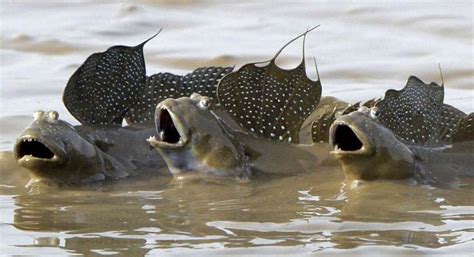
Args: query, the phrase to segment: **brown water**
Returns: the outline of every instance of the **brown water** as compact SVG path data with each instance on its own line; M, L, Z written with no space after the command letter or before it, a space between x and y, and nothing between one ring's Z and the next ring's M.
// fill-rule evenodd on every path
M1 80L0 149L10 151L15 138L30 121L35 109L58 110L62 118L77 124L61 104L61 93L70 75L91 52L104 50L114 44L136 45L162 27L164 31L145 47L148 74L163 71L182 73L203 65L237 65L270 58L281 45L310 26L322 25L307 37L306 57L316 56L323 86L323 94L337 96L345 100L354 101L382 95L387 88L401 88L409 75L416 75L427 81L441 81L436 64L441 63L446 86L446 102L469 112L474 111L473 16L473 2L439 3L417 2L375 4L370 2L355 4L347 2L327 3L276 3L272 1L246 1L232 4L194 1L121 3L82 1L72 3L46 2L4 2L0 3L1 30L0 41ZM29 192L24 187L28 178L27 172L15 165L9 152L0 155L0 254L48 255L59 254L196 255L222 254L243 255L381 255L471 255L474 248L474 180L464 180L451 188L436 188L428 186L413 185L409 182L373 182L352 189L345 184L339 168L320 170L304 175L283 178L261 179L248 183L172 180L147 174L127 181L76 188L43 188ZM297 64L302 48L296 43L279 60L286 67Z

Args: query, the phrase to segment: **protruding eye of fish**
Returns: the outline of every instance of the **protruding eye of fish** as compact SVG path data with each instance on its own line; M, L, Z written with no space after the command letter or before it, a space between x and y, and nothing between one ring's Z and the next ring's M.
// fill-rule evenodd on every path
M358 109L359 112L367 113L369 110L369 108L365 106L360 106Z
M380 115L381 114L380 110L376 107L372 107L370 111L370 117L373 119L377 119Z
M44 111L40 110L36 110L38 111L35 111L33 115L35 121L36 120L40 120L43 116L44 115Z
M56 111L50 111L48 114L49 119L52 120L58 120L59 116L58 112Z
M209 98L204 96L204 97L201 98L198 104L199 108L204 109L202 110L206 110L210 107L211 103L210 99Z
M199 100L200 97L201 99L201 95L198 93L192 93L190 97L190 99L195 101Z

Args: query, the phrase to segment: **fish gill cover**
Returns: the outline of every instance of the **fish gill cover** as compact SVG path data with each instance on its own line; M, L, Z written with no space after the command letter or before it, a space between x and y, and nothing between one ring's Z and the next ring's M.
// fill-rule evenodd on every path
M308 78L305 71L304 42L307 33L319 26L317 26L294 38L282 47L270 61L250 63L243 66L238 70L227 75L219 82L217 93L219 102L230 115L243 127L260 137L281 141L286 140L293 143L298 143L298 135L301 125L316 107L321 97L321 85L320 80L314 81ZM276 65L275 60L284 48L303 35L303 57L301 62L297 67L287 70L281 68ZM269 63L264 66L256 66L264 63Z

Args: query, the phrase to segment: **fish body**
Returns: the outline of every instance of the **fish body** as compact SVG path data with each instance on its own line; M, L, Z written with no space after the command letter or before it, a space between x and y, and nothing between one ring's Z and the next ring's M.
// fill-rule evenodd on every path
M340 162L344 173L347 179L354 180L397 179L404 179L413 178L422 183L437 184L453 181L458 176L474 176L474 141L458 142L453 144L433 147L418 145L405 141L399 137L391 130L384 126L370 115L371 110L362 111L356 111L338 118L331 127L330 134L330 141L334 149L332 153Z
M304 57L298 66L292 69L283 69L277 66L275 60L285 47L297 39L303 36L303 57L304 55L304 40L307 33L317 27L315 27L294 38L282 47L272 59L263 62L249 63L226 75L218 82L216 93L217 97L193 93L190 97L172 98L163 101L158 104L155 111L155 120L156 134L147 141L159 151L171 171L174 175L191 172L223 177L233 177L244 180L254 175L265 173L282 174L292 174L312 170L321 165L330 148L318 147L316 143L310 147L298 144L302 125L317 107L321 97L321 80L311 80L306 73ZM211 103L213 99L218 100L213 104ZM327 153L319 155L318 151Z
M264 173L269 174L294 174L311 170L312 171L323 163L324 157L323 152L329 153L329 147L326 143L326 148L317 145L307 146L292 144L288 142L277 142L264 138L260 138L235 127L225 120L230 120L225 116L225 112L211 111L209 98L196 93L188 97L183 97L176 99L167 99L156 106L155 119L156 133L147 141L161 154L174 176L190 172L221 177L233 177L244 181L252 176Z
M109 179L117 179L135 175L145 168L152 168L156 169L164 166L164 163L158 154L149 147L145 140L152 131L152 127L119 127L115 126L91 127L84 125L74 126L58 118L58 113L54 111L47 112L37 111L34 115L34 121L21 134L16 141L13 152L18 164L31 171L35 180L45 180L68 184L78 184Z
M348 180L402 179L413 178L419 182L429 184L440 184L449 183L463 176L474 176L474 134L472 128L474 124L474 117L472 113L468 115L449 105L443 104L444 88L435 83L425 84L420 79L411 76L402 91L388 90L382 100L369 102L363 105L356 111L349 112L334 119L329 132L329 141L333 148L332 154L340 161L344 174Z

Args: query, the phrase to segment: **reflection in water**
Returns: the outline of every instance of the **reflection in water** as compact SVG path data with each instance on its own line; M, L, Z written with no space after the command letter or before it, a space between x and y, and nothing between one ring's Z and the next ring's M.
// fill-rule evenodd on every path
M266 246L269 253L284 247L309 247L315 251L326 249L356 249L361 246L376 245L400 246L406 249L415 246L434 249L456 244L469 243L473 236L470 225L474 216L471 199L472 189L442 189L423 186L414 186L404 182L373 182L351 189L340 185L344 175L338 168L328 169L311 174L282 178L260 178L249 183L204 181L195 179L173 180L169 178L156 178L140 177L133 180L81 188L50 189L36 194L24 192L19 187L14 198L14 227L18 229L14 234L20 234L24 231L39 233L29 244L16 244L23 247L39 246L56 247L75 253L89 254L96 253L106 254L119 253L130 255L141 255L163 249L192 248L211 251L224 247L228 249ZM56 236L45 236L41 233L48 233Z

